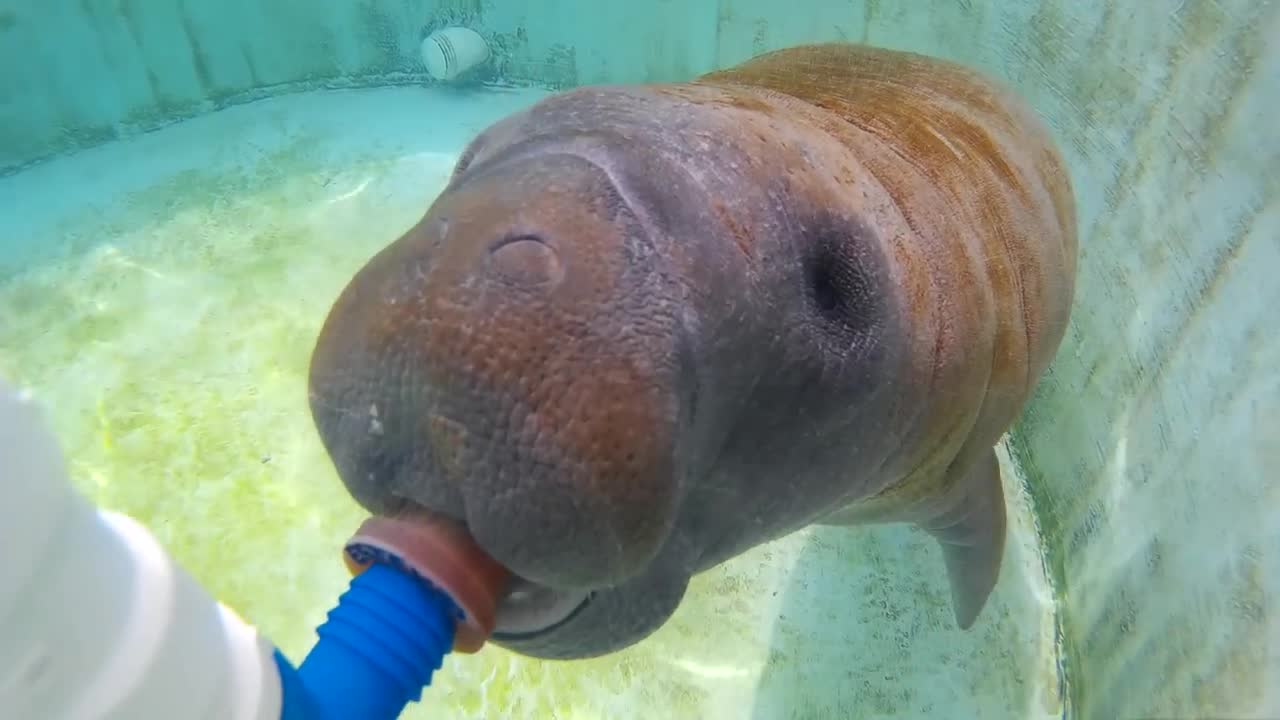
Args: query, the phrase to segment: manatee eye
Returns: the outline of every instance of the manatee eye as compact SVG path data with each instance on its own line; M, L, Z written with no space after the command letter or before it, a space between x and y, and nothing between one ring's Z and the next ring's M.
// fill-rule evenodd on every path
M824 313L831 313L837 311L841 304L841 292L830 266L824 262L810 263L808 283L814 302L818 309Z
M873 324L875 315L871 279L867 276L857 258L847 256L848 244L837 239L821 243L806 264L806 281L813 304L823 318L853 332L863 331Z
M489 134L481 133L471 140L463 149L451 172L450 183L455 182L471 169L478 155L484 150L489 143Z
M451 180L457 179L461 175L469 168L479 150L479 140L473 142L466 147L456 163L451 174Z

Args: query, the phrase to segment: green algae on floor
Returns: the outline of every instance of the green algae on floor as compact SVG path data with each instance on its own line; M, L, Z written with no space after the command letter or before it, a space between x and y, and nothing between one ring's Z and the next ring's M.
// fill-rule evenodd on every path
M284 98L208 116L103 150L113 157L65 157L61 171L0 179L22 189L48 222L27 224L30 243L63 243L0 284L0 374L37 389L67 450L75 483L96 502L141 519L211 593L249 618L296 660L314 643L314 630L347 582L338 549L362 515L338 482L310 423L304 377L315 334L338 290L367 258L417 220L444 184L464 137L528 99L491 102L486 116L443 94L428 94L433 120L424 125L422 90L403 89ZM693 580L685 602L665 628L633 649L607 657L572 663L534 661L491 647L473 656L451 656L408 719L434 717L640 718L1059 717L1052 607L1016 474L1008 473L1012 535L1001 586L973 632L955 630L940 558L926 537L905 528L809 530L760 548ZM95 184L84 205L43 203L40 193L69 192L68 177ZM145 156L162 158L161 169L143 178L134 167Z

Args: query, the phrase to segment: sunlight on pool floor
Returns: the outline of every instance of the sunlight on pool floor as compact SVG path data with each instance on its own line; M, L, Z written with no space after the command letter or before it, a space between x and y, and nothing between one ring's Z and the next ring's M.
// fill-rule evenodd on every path
M330 303L353 271L420 217L444 183L463 142L486 124L537 99L537 93L450 94L401 88L299 95L236 108L1 178L0 191L20 212L0 214L0 247L40 247L43 257L0 282L0 374L38 390L69 454L75 482L96 501L143 520L207 589L256 623L297 660L313 642L313 631L347 581L338 550L362 515L342 490L310 426L304 383L309 351ZM405 717L624 718L1048 718L1062 716L1052 605L1021 489L1009 470L1013 533L998 593L972 632L955 630L938 551L922 534L903 528L809 530L750 553L695 580L683 607L662 631L627 653L579 663L538 663L492 647L475 656L449 657L420 706Z

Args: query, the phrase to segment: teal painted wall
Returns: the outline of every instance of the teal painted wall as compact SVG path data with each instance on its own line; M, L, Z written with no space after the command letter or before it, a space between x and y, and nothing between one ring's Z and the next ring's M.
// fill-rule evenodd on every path
M429 2L328 2L228 0L3 0L0 4L0 144L0 170L19 166L55 153L117 137L239 101L310 85L399 81L416 72L418 33L430 15Z
M971 2L936 2L928 11L876 10L877 2L799 0L780 11L778 3L741 0L656 0L634 3L604 3L591 0L354 0L350 2L281 0L265 3L242 0L0 0L0 135L0 175L52 155L142 131L232 104L300 89L427 82L417 48L428 30L453 21L473 26L487 36L496 50L495 72L500 80L554 87L582 84L683 79L781 45L815 40L850 39L962 55L975 50L973 30L994 32L1010 13L986 13Z
M680 79L784 44L841 38L927 52L978 65L1008 80L1038 109L1058 135L1072 168L1080 203L1081 259L1077 308L1064 349L1011 442L1034 493L1060 595L1075 714L1081 718L1263 716L1280 714L1280 520L1280 420L1280 350L1274 314L1280 298L1280 140L1274 128L1280 109L1280 42L1280 3L1236 0L982 2L971 0L894 3L827 0L742 0L606 3L593 0L485 0L453 2L118 0L0 2L0 168L11 168L60 152L259 95L316 85L421 81L416 46L425 28L453 18L476 23L499 49L498 69L505 78L554 85Z

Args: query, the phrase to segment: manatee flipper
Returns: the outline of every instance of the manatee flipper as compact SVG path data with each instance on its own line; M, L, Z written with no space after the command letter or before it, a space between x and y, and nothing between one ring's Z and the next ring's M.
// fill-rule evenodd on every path
M993 448L982 454L952 485L953 499L941 513L917 524L940 542L951 588L953 608L959 628L966 630L972 626L985 604L997 581L1001 565L1006 532L1006 509L998 461Z

